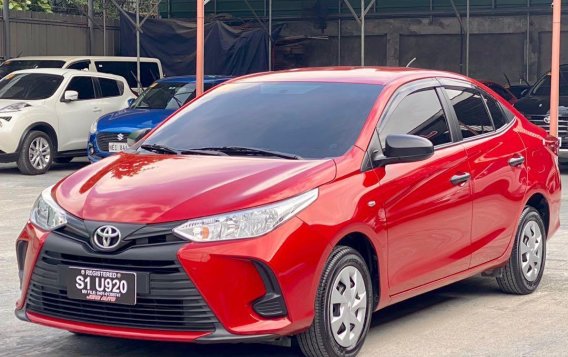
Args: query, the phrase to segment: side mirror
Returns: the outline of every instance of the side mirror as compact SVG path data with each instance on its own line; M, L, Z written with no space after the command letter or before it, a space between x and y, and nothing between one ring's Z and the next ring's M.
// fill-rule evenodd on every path
M377 153L371 158L375 167L379 167L395 163L415 162L424 160L432 156L434 152L434 148L431 141L422 137L414 135L398 135L393 134L387 136L385 140L385 145L384 154Z
M64 92L63 102L68 102L77 101L79 95L77 91L69 90Z
M135 101L135 99L133 98L129 98L127 101L128 108L129 106L130 108Z
M127 140L127 144L129 147L135 144L136 143L152 130L151 128L143 128L145 129L141 129L134 131L128 135Z

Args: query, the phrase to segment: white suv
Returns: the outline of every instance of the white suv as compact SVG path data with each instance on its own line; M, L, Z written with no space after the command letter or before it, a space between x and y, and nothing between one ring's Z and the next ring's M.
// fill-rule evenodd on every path
M101 116L127 107L130 100L135 98L124 78L114 75L66 69L33 69L13 72L0 80L0 162L16 162L21 173L32 175L45 173L50 167L53 161L64 163L77 156L85 156L90 125Z

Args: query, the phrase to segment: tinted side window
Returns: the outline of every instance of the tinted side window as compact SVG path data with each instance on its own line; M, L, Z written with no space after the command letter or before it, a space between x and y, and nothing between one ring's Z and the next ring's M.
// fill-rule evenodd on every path
M488 95L484 95L484 98L491 115L494 124L497 129L505 126L508 122L498 102L494 99Z
M507 100L511 100L512 98L512 97L505 89L498 85L494 84L491 84L487 86L494 91L502 97Z
M100 85L102 97L111 97L118 96L122 95L122 91L121 88L123 87L121 83L111 79L103 78L98 78L99 83Z
M78 96L78 100L85 100L92 99L96 98L95 94L94 85L92 77L75 77L71 79L66 90L70 90L77 91L79 95Z
M136 62L106 61L97 61L95 64L98 72L108 73L118 75L124 77L127 81L130 87L133 88L137 87L136 75L137 73L137 66ZM140 67L140 81L142 87L148 87L156 80L160 78L158 65L156 63L146 62L141 62Z
M379 130L381 142L384 144L386 136L392 134L409 134L421 136L430 140L434 145L438 145L448 143L452 141L447 120L436 92L434 89L430 89L413 93L404 98L393 111L392 111L381 125Z
M89 60L85 60L87 61L82 61L76 62L72 64L67 67L68 69L85 70L89 70L90 62Z
M489 132L494 131L493 125L480 94L477 91L469 89L446 89L448 95L455 111L463 138L469 138Z

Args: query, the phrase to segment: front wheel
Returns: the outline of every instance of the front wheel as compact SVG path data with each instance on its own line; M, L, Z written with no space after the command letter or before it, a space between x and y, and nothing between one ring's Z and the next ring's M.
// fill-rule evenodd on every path
M511 255L507 264L503 269L503 274L497 278L498 284L502 291L511 294L524 295L529 294L536 290L542 278L545 265L546 255L546 233L545 226L539 212L532 207L528 206L523 211L516 234L514 245Z
M41 131L30 131L25 137L23 141L21 150L17 161L17 165L20 172L26 175L34 175L43 174L49 170L53 160L53 145L49 136L45 133Z
M370 325L372 310L373 294L370 273L364 260L357 251L349 247L339 246L334 249L325 267L316 296L314 321L308 330L297 336L298 345L305 356L314 357L319 357L356 356L363 344Z

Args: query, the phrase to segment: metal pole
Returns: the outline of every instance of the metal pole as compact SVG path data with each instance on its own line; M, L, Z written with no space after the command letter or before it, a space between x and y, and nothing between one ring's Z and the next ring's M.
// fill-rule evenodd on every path
M4 0L3 3L3 10L4 32L4 58L9 60L10 56L10 33L9 6L9 2L8 0Z
M554 0L553 3L552 37L552 49L551 72L551 88L550 111L550 135L558 137L558 124L559 106L560 68L560 52L561 30L561 0Z
M526 59L526 68L525 79L528 83L529 79L529 70L530 50L530 0L527 0L527 20L526 41L526 49L525 53Z
M361 14L360 18L361 22L361 66L365 66L365 0L361 0Z
M103 0L103 9L102 7L103 13L103 55L106 56L107 54L107 41L106 22L106 2L107 1Z
M272 52L273 48L272 43L272 0L269 0L268 7L268 14L269 22L268 26L269 40L269 46L268 57L269 55L268 62L268 67L269 71L272 71Z
M198 97L203 94L204 68L204 0L197 0L197 23L196 54L196 96Z
M338 16L338 45L337 62L337 66L341 65L341 36L342 24L341 17L342 0L338 0L338 13L340 16Z
M93 55L94 49L94 35L93 14L93 0L88 0L88 7L87 11L88 15L88 20L89 40L89 54Z
M141 92L141 85L140 78L141 80L140 59L140 29L141 31L140 24L140 11L139 4L140 0L136 0L136 40L137 62L137 90L139 95Z
M467 0L466 7L466 76L469 76L469 72L470 52L470 0Z

